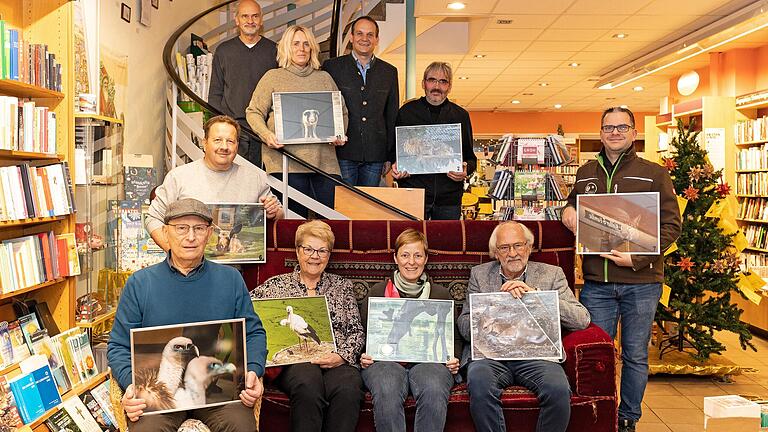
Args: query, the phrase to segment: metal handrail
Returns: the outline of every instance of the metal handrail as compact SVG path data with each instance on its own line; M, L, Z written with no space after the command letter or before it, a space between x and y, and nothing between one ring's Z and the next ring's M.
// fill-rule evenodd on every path
M163 63L167 73L176 86L188 97L208 111L218 115L223 114L199 96L182 80L173 64L175 54L174 47L181 35L185 32L196 22L210 13L228 4L233 3L238 0L227 0L196 15L178 28L168 39L163 49ZM275 150L279 151L289 159L318 174L338 185L374 203L407 219L414 220L419 220L412 215L348 184L333 177L324 171L298 157L287 150L281 148ZM341 6L342 0L334 0L331 34L331 45L335 45L335 41L338 35ZM256 133L248 126L241 125L241 131L248 134L252 137L257 137ZM331 49L330 55L335 58L336 52ZM288 179L282 179L287 183Z

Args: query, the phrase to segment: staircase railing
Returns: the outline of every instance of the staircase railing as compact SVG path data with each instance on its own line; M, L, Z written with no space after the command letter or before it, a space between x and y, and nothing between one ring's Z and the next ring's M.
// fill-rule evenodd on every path
M202 118L195 118L182 110L177 103L180 93L206 110L214 114L222 114L197 94L181 79L175 63L181 37L191 31L192 26L205 26L212 29L202 32L202 38L210 48L235 35L235 26L232 19L235 0L227 0L196 15L177 29L166 42L163 52L163 63L169 78L167 91L166 136L166 169L170 170L178 165L201 158L203 154L201 147L203 139ZM298 23L310 27L319 40L329 39L331 48L329 55L335 56L346 48L346 40L339 35L352 19L370 10L365 1L321 0L278 0L270 4L262 3L262 13L264 17L263 35L277 41L288 26ZM288 209L288 199L292 200L329 219L349 219L346 216L316 201L288 185L288 162L293 161L376 205L407 219L416 220L414 216L329 175L283 148L277 150L282 154L283 166L282 180L268 175L269 185L282 193L284 209ZM257 136L249 127L243 127L241 133ZM251 163L238 155L235 162L242 165ZM288 211L288 217L298 218L298 214Z

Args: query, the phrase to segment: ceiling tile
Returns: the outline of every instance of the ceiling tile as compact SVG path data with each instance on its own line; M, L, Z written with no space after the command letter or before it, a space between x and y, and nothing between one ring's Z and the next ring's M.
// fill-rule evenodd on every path
M567 29L599 29L608 30L612 29L631 15L621 15L609 14L607 15L562 15L553 23L552 28Z
M530 44L530 42L522 41L507 41L485 40L481 40L473 47L473 51L482 53L487 52L511 52L509 53L524 51Z
M534 2L514 1L516 0L508 1L498 1L493 13L498 14L559 14L564 12L573 0L538 0Z
M481 37L485 40L518 41L531 41L537 39L543 30L538 29L525 29L511 28L507 29L499 28L493 28L485 31Z
M573 29L551 28L542 32L538 39L544 41L594 41L600 39L606 35L607 30L603 29L594 30L592 29Z
M584 49L590 42L570 41L557 42L545 41L533 41L528 49L528 50L533 51L554 51L558 52L563 50L567 50L578 51Z
M605 13L608 9L621 11L622 13L633 14L649 3L652 0L623 0L613 1L609 4L604 0L578 0L568 8L567 13L572 14L599 15L597 14Z
M539 29L543 29L549 27L559 15L495 15L488 25L488 28L516 28ZM511 20L511 24L499 24L497 20Z

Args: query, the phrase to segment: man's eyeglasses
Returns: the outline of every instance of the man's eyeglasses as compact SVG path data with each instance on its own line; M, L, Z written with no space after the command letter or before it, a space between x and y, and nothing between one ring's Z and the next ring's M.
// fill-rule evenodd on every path
M505 254L509 253L512 248L517 252L520 253L524 252L527 246L527 242L522 242L520 243L508 244L500 245L496 246L496 250L501 254Z
M438 84L445 86L449 84L451 82L445 79L439 79L432 77L431 77L424 80L428 83L432 85Z
M173 227L177 235L182 236L187 236L191 229L193 229L195 236L201 237L207 232L210 225L202 224L191 226L187 224L166 224L169 226Z
M621 124L617 125L602 125L601 128L602 132L607 133L611 133L615 130L617 130L621 133L625 133L629 131L632 127L632 126L625 124Z
M301 245L300 248L305 255L310 257L314 254L317 253L318 257L323 258L327 258L330 254L330 250L325 248L319 249L315 249L309 246L307 246Z

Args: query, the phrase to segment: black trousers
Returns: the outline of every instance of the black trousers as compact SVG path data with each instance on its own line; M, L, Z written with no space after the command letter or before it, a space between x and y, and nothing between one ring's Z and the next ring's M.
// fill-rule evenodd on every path
M290 429L294 432L353 432L357 425L360 406L364 396L361 377L358 369L346 364L330 369L322 369L318 366L308 363L286 366L276 380L277 386L289 396L291 405L290 412Z
M136 422L128 421L130 432L176 432L181 424L188 418L197 419L203 422L213 432L253 432L257 428L253 408L248 408L239 401L234 403L215 407L153 415L144 415Z

